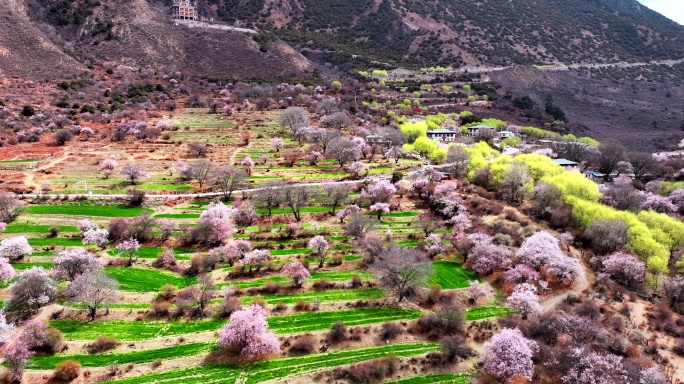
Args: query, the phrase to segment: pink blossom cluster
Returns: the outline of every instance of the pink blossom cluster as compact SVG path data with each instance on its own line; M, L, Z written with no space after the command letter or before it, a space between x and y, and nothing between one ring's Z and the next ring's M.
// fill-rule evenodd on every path
M329 246L329 242L321 235L317 235L309 240L308 245L309 248L312 249L313 254L318 255L324 255Z
M537 343L524 337L521 331L517 329L504 328L493 336L490 341L485 343L481 359L484 372L489 374L506 380L510 379L514 376L521 376L531 381L534 371L534 367L533 358L539 349Z
M219 331L219 345L224 348L229 348L240 354L250 360L278 353L280 350L280 344L277 338L273 332L268 330L267 315L265 310L260 306L254 304L244 309L233 312L229 319L229 323Z
M94 244L100 248L104 249L109 242L109 234L108 230L95 228L88 231L84 233L82 242L84 246L85 245Z
M233 220L234 210L222 203L210 203L207 209L201 213L200 220L199 219L201 225L206 225L211 232L210 241L214 243L222 243L226 241L229 236L233 235L236 231Z
M445 247L442 243L442 236L433 233L429 235L424 239L424 246L425 250L429 257L433 257L445 251Z
M285 265L281 268L281 273L288 275L292 279L295 286L301 286L302 282L310 276L310 272L308 270L299 260L294 260L290 263Z
M54 259L55 266L53 271L54 276L65 280L72 281L78 276L87 272L99 270L103 268L102 260L95 255L81 248L74 249L66 250L60 252Z
M387 180L382 180L377 183L369 187L363 189L361 193L361 198L365 198L370 200L372 204L379 203L389 203L392 197L396 192L396 187L391 183Z
M11 260L18 260L24 257L24 256L31 255L33 251L27 240L25 236L18 236L16 237L8 238L0 242L0 256L5 257Z
M506 299L506 305L516 310L525 318L529 315L542 312L543 309L540 302L539 298L536 293L537 291L536 287L528 283L523 283L516 286L513 293Z

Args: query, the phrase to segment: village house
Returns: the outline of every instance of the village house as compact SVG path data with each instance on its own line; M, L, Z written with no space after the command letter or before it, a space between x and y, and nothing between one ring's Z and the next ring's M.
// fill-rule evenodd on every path
M471 136L478 136L482 135L482 131L486 130L490 130L492 131L496 130L492 127L487 125L481 124L479 124L474 126L468 127L468 134Z
M516 135L514 132L504 130L506 131L500 131L499 133L499 137L500 139L504 139L514 137L516 137Z
M191 0L173 0L171 10L173 19L188 20L197 20L198 18L196 7L193 5Z
M562 159L553 159L552 161L556 164L560 165L561 166L566 170L571 171L579 170L578 165L580 164L579 163L565 159L560 158Z
M453 131L445 129L435 129L433 130L427 130L426 134L428 138L434 141L443 142L451 142L455 141L457 133Z

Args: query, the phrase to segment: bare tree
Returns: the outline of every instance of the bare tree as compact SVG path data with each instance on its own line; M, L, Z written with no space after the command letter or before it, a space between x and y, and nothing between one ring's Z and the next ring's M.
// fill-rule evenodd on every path
M55 143L59 146L63 146L73 138L73 134L68 130L67 129L63 129L54 133L53 136Z
M407 139L404 133L398 129L390 127L382 127L375 130L374 133L375 134L382 137L384 146L387 151L392 147L400 147L404 144L407 143Z
M318 145L322 148L323 152L326 152L329 144L334 140L340 137L340 133L336 131L320 128L318 129L312 129L308 134L310 140L314 143Z
M309 124L309 114L307 110L303 108L299 107L290 107L285 110L280 114L279 118L279 122L282 127L287 128L294 134L298 128L308 126Z
M90 321L94 321L98 310L103 306L116 300L116 293L119 288L119 282L105 273L100 271L93 271L81 275L74 280L69 286L66 293L69 302L82 304L87 311Z
M339 131L343 128L351 126L353 124L349 116L344 112L336 112L328 116L325 116L322 120L322 122L325 126L334 128Z
M633 169L634 176L638 179L642 179L646 176L656 176L660 173L659 170L659 164L655 160L651 154L642 152L638 152L636 153L631 153L628 157Z
M370 268L375 273L378 283L387 290L395 293L399 301L409 298L414 295L419 286L424 286L427 282L435 273L434 267L428 258L416 249L392 245L378 255Z
M345 138L339 137L329 143L328 147L325 153L327 157L337 160L340 167L344 167L344 165L350 162L357 160L359 156L359 149L357 145L350 140Z
M322 100L317 104L316 108L318 112L319 113L325 115L329 115L339 110L337 103L334 98L327 98L323 100Z
M209 151L209 149L205 144L197 142L193 142L188 145L188 156L196 158L201 158L206 157Z
M611 174L618 168L618 164L626 159L626 154L625 149L620 143L605 143L600 146L597 153L592 157L591 162L597 169L597 170L605 175L605 180L609 179Z
M285 185L282 181L276 180L267 182L255 192L252 197L256 206L258 206L268 210L268 215L271 216L273 209L281 205L282 201L282 191Z
M499 186L502 192L508 195L508 200L512 203L517 203L521 202L524 195L525 188L525 184L530 181L530 176L525 164L514 162L509 165L509 166L504 173Z
M378 224L378 220L368 217L364 215L356 214L350 220L345 227L345 234L353 237L356 239L361 239L369 232Z
M419 225L425 234L425 237L429 235L439 228L440 224L440 220L434 215L430 213L422 214L419 218Z
M199 280L198 284L190 286L182 290L177 293L176 303L179 308L192 308L194 305L199 315L203 314L206 307L209 302L213 297L213 295L216 290L216 286L209 275L202 275Z
M0 221L6 223L10 223L14 221L25 209L22 203L17 199L15 195L10 194L6 193L0 193Z
M193 178L198 184L200 191L204 191L205 186L210 183L214 174L214 166L212 162L208 160L200 160L191 164L191 173Z
M470 156L468 152L462 147L455 145L451 145L448 149L446 162L450 165L449 167L450 171L455 178L464 176L467 172L470 161Z
M214 186L219 189L223 194L223 199L226 201L230 200L233 192L242 186L247 178L246 172L230 166L222 168L215 168L213 176Z
M552 148L559 158L563 158L569 160L579 163L589 159L591 155L593 147L587 144L575 141L565 141L563 142L558 142L553 145Z
M283 198L284 202L290 209L294 216L296 221L299 222L301 221L301 209L307 205L311 199L312 194L310 188L306 187L302 187L291 185L289 185L283 188Z
M333 205L332 213L334 214L337 207L345 201L348 197L350 192L348 187L343 184L331 183L324 186L324 190L327 194L330 201Z

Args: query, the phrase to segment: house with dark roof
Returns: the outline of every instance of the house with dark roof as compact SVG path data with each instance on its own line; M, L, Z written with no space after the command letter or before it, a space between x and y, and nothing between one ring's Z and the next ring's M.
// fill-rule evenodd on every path
M471 136L477 136L481 135L484 130L494 131L496 130L492 127L487 125L482 124L478 124L470 127L468 127L468 134Z
M555 159L551 160L555 163L563 167L567 170L578 170L578 167L579 163L565 159L560 158L562 159Z
M455 141L457 133L453 131L445 129L435 129L433 130L427 130L426 134L428 138L434 141L445 142L451 142Z

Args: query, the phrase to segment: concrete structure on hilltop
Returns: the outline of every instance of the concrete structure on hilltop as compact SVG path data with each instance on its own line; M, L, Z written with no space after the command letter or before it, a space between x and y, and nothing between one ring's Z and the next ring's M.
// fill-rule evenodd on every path
M197 20L198 18L197 11L191 0L173 0L171 10L173 19L188 20Z

